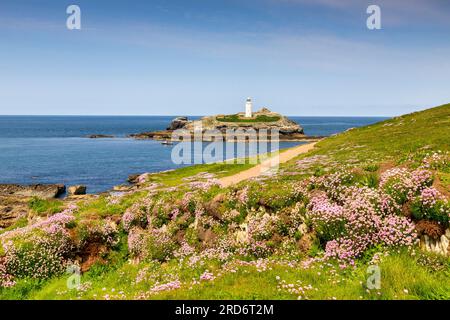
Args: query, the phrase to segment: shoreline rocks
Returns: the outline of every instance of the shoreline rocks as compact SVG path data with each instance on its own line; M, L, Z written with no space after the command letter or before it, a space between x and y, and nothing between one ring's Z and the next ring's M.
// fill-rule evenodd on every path
M0 230L8 227L14 224L19 218L28 216L29 208L29 200L34 197L45 199L52 199L56 198L64 193L66 188L63 184L44 185L40 184L32 185L4 184L0 184Z
M0 184L0 196L7 196L30 197L37 197L41 198L46 199L56 198L65 192L66 188L64 184L53 184L45 185L41 184L31 185L5 184Z
M172 120L171 124L167 128L166 130L175 130L180 129L185 127L189 121L187 117L176 117L176 118Z
M68 191L67 192L69 196L74 195L85 195L87 190L86 186L82 185L76 185L68 187Z

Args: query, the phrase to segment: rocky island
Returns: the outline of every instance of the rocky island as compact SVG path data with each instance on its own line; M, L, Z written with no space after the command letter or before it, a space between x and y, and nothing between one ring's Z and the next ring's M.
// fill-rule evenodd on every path
M229 130L243 130L254 129L258 135L261 130L267 130L270 138L270 130L277 130L279 133L279 141L291 141L314 140L322 137L310 137L305 135L302 127L297 123L278 113L272 111L267 108L263 108L256 112L252 112L252 103L250 97L246 103L246 111L229 115L221 115L207 116L197 120L190 120L186 117L176 117L165 130L140 133L130 135L131 138L142 139L170 140L174 131L181 129L187 130L193 137L194 133L194 128L201 128L203 133L207 131L217 130L224 134Z

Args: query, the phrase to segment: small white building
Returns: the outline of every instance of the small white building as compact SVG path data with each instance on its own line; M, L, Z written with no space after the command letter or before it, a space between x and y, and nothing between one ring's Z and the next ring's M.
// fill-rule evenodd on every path
M248 97L246 101L245 112L245 117L247 118L251 118L252 116L252 101L250 97L249 98Z

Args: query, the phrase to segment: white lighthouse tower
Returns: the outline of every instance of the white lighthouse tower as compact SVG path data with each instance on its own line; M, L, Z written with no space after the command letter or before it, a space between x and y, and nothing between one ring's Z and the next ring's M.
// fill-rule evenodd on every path
M247 118L251 118L252 116L252 101L250 97L249 98L248 97L246 101L245 112L245 117Z

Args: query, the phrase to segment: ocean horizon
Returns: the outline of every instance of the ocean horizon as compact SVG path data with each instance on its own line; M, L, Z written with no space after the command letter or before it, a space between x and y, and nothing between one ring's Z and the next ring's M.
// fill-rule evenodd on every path
M129 175L174 169L187 166L174 164L171 159L172 146L163 146L160 141L146 140L137 140L126 137L131 134L165 129L175 116L68 116L62 115L44 116L6 115L0 117L0 184L45 184L86 185L90 194L110 190L113 186L125 183ZM351 128L367 125L387 119L387 117L299 117L291 116L289 118L302 125L307 135L314 136L327 136L341 132ZM289 148L303 142L279 142L279 149ZM116 138L88 139L88 135L113 135ZM189 119L198 119L202 116L190 116ZM232 158L236 155L227 155L226 158Z

